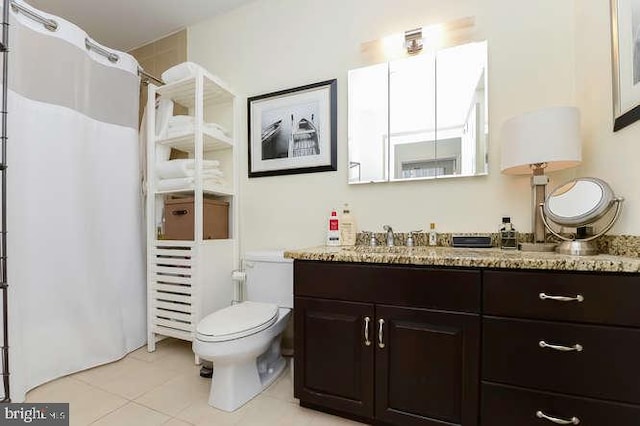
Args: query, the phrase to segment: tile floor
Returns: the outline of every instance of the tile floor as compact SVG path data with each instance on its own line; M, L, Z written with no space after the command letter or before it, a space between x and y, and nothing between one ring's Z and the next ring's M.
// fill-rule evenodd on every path
M45 384L27 393L27 402L70 402L70 422L71 426L92 425L104 426L201 425L320 426L361 424L300 407L293 397L292 381L289 369L269 388L239 409L232 413L223 412L207 405L210 380L199 377L199 367L195 366L190 343L167 338L159 343L155 352L148 353L145 346L133 352L119 361L71 375Z

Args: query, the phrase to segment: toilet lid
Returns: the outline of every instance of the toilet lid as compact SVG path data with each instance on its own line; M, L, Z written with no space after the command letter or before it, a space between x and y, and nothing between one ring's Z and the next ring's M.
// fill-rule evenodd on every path
M277 321L279 308L274 304L251 302L244 302L233 305L210 314L201 320L196 329L200 340L213 342L218 341L225 341L235 339L256 333L270 326Z

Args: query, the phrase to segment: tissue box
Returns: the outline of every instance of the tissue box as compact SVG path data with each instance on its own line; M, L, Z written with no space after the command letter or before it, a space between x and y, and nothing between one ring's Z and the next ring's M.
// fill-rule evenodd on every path
M164 209L164 239L171 240L194 240L194 197L170 199L165 200ZM229 239L229 203L224 201L204 198L203 201L203 239Z

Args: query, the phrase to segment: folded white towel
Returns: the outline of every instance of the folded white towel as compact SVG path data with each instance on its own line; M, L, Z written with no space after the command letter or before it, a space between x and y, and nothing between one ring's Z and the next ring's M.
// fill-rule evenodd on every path
M156 116L156 123L155 132L157 137L161 139L166 137L167 129L173 113L174 103L172 100L164 98L160 98L155 112Z
M168 123L169 127L177 127L185 125L193 125L194 121L194 117L186 115L176 115L178 116L174 116L170 117Z
M166 131L166 137L171 138L194 133L194 124L176 124L168 127ZM204 123L203 130L208 133L215 136L228 137L228 132L223 127L218 125L215 123Z
M183 190L194 189L195 185L195 179L192 177L186 177L184 178L164 179L159 181L157 189L160 191L164 191ZM226 186L226 181L220 177L215 177L207 179L203 179L203 186L205 189L216 186Z
M161 74L162 80L166 83L168 83L185 79L189 77L194 77L198 69L202 69L206 73L205 69L199 65L192 62L185 62L174 66L170 68Z
M161 179L165 179L189 177L193 177L195 173L195 159L178 159L176 160L162 161L157 163L156 168L156 172ZM203 173L216 171L218 173L223 174L218 169L219 165L219 161L215 160L203 160Z
M227 186L227 181L221 177L213 177L215 178L210 178L203 180L203 187L206 189L212 187L212 186L225 187Z
M217 135L221 135L224 137L228 137L229 133L226 128L223 127L216 123L204 123L204 130L209 132L210 134Z
M190 189L194 184L194 178L190 177L185 177L183 178L163 179L158 182L158 190L163 191L175 190L186 189Z
M194 127L192 126L182 126L178 127L169 127L167 131L167 138L173 138L186 135L192 135L194 132Z

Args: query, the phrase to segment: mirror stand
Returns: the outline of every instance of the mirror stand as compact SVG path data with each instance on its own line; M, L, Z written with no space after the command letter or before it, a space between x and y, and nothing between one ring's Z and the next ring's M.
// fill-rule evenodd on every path
M605 234L615 223L619 217L622 209L622 201L624 201L624 197L617 197L612 200L616 205L616 209L614 215L608 225L604 227L601 231L594 235L584 238L569 238L558 233L550 227L545 214L544 207L544 203L540 203L539 207L540 211L540 215L545 226L553 235L563 241L556 247L555 251L560 254L576 256L593 255L599 254L595 240L596 239Z

